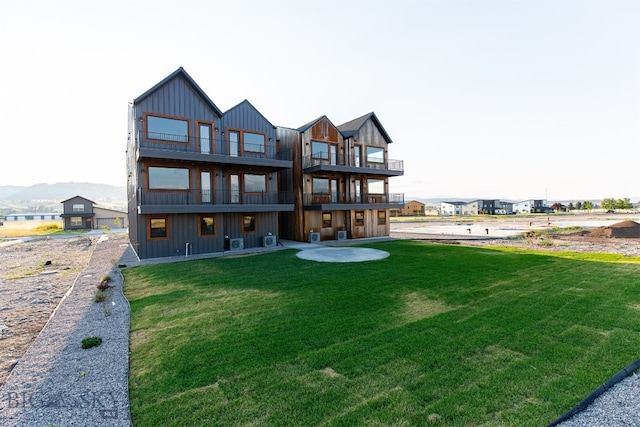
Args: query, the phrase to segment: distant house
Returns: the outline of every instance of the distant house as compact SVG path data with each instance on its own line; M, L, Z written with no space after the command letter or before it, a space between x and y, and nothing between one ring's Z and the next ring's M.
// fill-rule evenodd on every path
M460 201L456 201L446 202L444 201L440 203L440 211L442 215L459 215L463 214L463 209L467 202Z
M110 228L127 228L127 216L125 212L122 212L95 206L95 202L80 196L75 197L62 201L63 205L63 213L61 216L64 221L64 230L95 229L101 226L106 226Z
M540 199L531 199L513 203L513 212L518 213L549 213L553 212L553 209L547 206L547 201Z
M407 216L425 215L425 204L416 200L412 200L404 205L401 210L401 215Z
M61 215L58 213L42 213L39 212L35 213L15 213L6 215L5 220L9 222L10 221L31 221L54 220L59 220Z

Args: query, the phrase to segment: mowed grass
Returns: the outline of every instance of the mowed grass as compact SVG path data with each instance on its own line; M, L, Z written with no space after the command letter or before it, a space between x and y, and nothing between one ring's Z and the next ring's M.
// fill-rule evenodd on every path
M581 255L537 254L405 241L395 241L366 245L390 252L390 258L375 262L331 264L300 260L292 249L258 255L139 267L124 270L126 295L131 304L130 400L134 426L274 425L371 426L543 426L565 412L627 364L640 357L640 260L603 258L580 259Z

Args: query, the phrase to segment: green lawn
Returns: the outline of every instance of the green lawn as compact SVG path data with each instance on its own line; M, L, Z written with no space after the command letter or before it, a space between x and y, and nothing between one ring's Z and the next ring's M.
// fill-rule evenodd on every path
M540 254L401 241L365 245L388 251L392 256L378 262L331 264L299 260L292 249L245 257L231 257L124 269L125 293L131 304L130 399L135 426L266 425L386 426L427 425L460 426L543 426L565 412L624 366L640 357L640 259L615 262L622 257Z

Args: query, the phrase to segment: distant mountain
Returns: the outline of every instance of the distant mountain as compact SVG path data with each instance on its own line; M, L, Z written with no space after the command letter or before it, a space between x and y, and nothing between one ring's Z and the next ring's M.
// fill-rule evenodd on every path
M27 187L13 186L0 186L0 199L5 199L14 194L26 188Z
M126 204L126 187L122 186L115 186L103 184L67 182L68 183L44 184L37 184L29 187L7 186L0 186L0 199L16 202L25 201L52 201L59 202L79 195L97 203L104 202L122 204Z

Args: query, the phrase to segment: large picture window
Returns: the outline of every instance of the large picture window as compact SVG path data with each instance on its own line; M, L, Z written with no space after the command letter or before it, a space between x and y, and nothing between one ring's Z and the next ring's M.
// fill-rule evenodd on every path
M243 134L244 150L250 152L254 152L265 153L265 138L264 134L255 134L257 133L244 132Z
M368 179L367 183L368 185L368 193L371 194L385 194L384 189L384 180L374 179Z
M376 147L366 147L367 162L378 163L384 163L384 149Z
M70 223L71 227L81 227L83 226L82 217L71 217L70 219Z
M313 193L316 194L329 194L329 179L325 178L313 178Z
M329 156L328 143L324 142L312 141L312 158L317 159L323 159L328 160Z
M244 174L244 193L257 193L266 192L266 179L265 175L253 174Z
M148 237L150 240L155 239L168 239L168 222L166 217L148 217Z
M189 169L184 168L160 167L150 166L148 169L148 188L151 190L190 190L189 177Z
M147 138L149 139L173 142L188 143L189 127L189 121L184 119L147 115L146 118L146 124Z

